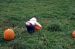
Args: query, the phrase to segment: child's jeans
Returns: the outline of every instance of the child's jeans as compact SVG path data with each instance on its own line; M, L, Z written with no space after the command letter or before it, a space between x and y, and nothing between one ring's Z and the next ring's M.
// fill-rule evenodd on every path
M35 30L35 26L31 25L30 26L26 25L27 30L29 33L33 33Z

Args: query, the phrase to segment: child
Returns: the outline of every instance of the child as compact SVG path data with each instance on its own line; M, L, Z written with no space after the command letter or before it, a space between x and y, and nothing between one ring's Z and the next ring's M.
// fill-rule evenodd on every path
M26 27L28 32L31 33L35 32L35 25L37 25L41 27L43 27L36 21L38 20L34 17L32 18L28 21L26 23Z

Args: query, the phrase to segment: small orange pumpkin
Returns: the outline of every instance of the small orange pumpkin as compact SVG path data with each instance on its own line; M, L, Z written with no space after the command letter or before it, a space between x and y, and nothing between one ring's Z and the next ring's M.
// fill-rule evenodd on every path
M15 34L13 30L11 29L6 29L4 32L4 39L7 41L13 40L15 38Z
M43 28L37 25L35 27L35 31L39 31Z
M72 32L72 37L75 38L75 31Z

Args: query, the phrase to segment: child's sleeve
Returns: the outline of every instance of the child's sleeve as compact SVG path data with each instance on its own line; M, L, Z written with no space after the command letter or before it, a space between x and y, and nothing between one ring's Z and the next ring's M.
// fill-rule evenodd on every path
M38 26L42 27L41 24L40 25L37 21L35 25L39 25Z
M25 23L27 24L25 25L30 25L29 21Z

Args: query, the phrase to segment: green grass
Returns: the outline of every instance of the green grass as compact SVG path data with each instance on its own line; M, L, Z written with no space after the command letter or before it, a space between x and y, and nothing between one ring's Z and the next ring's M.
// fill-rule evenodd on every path
M0 39L0 49L75 49L75 38L74 40L71 36L71 34L75 29L75 0L0 0L0 36L4 37L3 36L4 30L7 28L13 28L16 34L16 36L15 40L7 42L5 41L1 38ZM32 17L34 16L37 16L39 22L42 24L43 28L42 30L31 35L27 33L25 25L25 22L31 18Z

